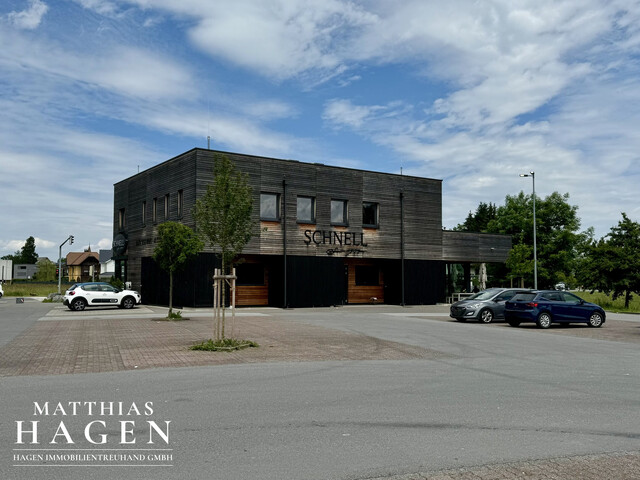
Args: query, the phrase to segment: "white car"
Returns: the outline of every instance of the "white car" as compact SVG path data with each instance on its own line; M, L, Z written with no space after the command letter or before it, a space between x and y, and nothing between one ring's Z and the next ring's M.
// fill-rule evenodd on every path
M129 290L120 290L105 282L89 282L75 284L70 289L65 292L63 303L71 310L80 311L84 310L87 306L117 306L120 308L130 309L141 303L141 296L137 291Z
M0 285L0 297L1 299L4 294L1 282Z

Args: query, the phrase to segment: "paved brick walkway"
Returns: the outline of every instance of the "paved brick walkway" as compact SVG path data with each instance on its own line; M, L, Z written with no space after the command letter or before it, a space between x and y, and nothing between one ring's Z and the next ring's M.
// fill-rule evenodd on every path
M261 348L251 348L236 352L206 352L189 350L190 346L212 338L212 318L197 317L182 321L168 321L146 318L124 318L119 310L96 311L82 319L68 319L79 315L68 312L54 310L44 321L40 321L0 349L0 376L27 375L48 375L99 372L161 367L176 367L261 362L284 361L360 360L428 358L443 357L442 353L400 343L283 320L270 316L236 316L235 327L228 321L227 332L236 338L248 339L258 343Z

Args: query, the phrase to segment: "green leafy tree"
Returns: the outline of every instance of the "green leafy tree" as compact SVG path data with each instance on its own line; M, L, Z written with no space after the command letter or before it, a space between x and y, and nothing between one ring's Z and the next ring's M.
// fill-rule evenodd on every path
M236 256L240 254L252 235L254 224L251 218L253 204L251 187L249 183L247 174L236 171L235 167L228 157L217 155L214 162L213 175L213 183L207 186L207 191L201 198L197 200L193 211L198 233L209 243L221 260L222 271L224 275ZM220 335L224 338L224 308ZM222 298L225 298L225 287L223 281Z
M630 220L626 214L622 213L622 219L617 226L611 228L610 233L600 240L587 244L584 250L584 257L578 272L578 276L583 287L593 290L599 290L611 296L615 300L623 295L625 299L625 308L628 308L632 297L632 293L640 294L640 224Z
M496 218L497 208L495 204L481 202L474 213L470 212L469 213L464 223L457 226L453 230L467 232L486 233L490 222Z
M56 279L56 271L57 265L53 262L46 258L42 258L37 261L38 270L35 276L35 279L42 282L55 281Z
M509 274L512 279L520 279L522 280L532 272L534 268L533 247L525 244L519 244L517 245L513 245L506 262L506 266L509 270Z
M26 241L24 245L21 250L21 263L26 264L37 264L38 260L38 255L35 250L36 248L35 244L35 240L33 236L30 236Z
M202 242L191 228L183 224L176 222L165 222L158 226L158 242L154 250L154 258L161 268L169 273L169 308L168 317L172 315L174 273L183 267L189 259L195 256L204 246Z
M574 275L580 246L588 236L589 232L579 233L580 221L577 215L577 206L573 206L568 203L569 195L555 192L543 199L536 198L536 237L538 265L538 283L541 288L550 287L560 280L575 284ZM533 258L533 196L520 192L517 196L506 196L504 206L497 207L495 218L489 221L486 232L492 233L506 234L512 236L513 248L507 263L508 276L525 278L528 284L533 284L534 263ZM528 251L530 256L527 261L524 256ZM528 250L524 248L518 245L528 246Z

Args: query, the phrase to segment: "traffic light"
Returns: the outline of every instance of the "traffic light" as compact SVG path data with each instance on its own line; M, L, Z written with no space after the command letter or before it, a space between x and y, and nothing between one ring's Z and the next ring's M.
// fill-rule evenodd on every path
M74 236L72 235L69 236L70 241L70 245L74 243Z

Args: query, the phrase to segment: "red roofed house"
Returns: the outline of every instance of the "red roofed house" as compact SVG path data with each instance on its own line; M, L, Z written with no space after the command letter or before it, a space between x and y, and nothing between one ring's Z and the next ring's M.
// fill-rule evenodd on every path
M66 258L69 280L71 282L86 282L93 281L99 277L100 271L100 264L98 252L69 252Z

